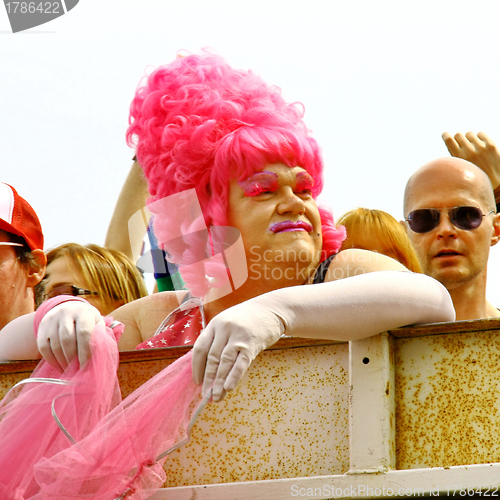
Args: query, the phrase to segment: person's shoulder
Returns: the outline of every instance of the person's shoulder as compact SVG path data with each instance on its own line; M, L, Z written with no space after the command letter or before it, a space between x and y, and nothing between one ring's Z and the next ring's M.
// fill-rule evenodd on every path
M371 272L391 270L404 271L409 270L396 260L379 253L367 250L357 249L347 249L338 253L334 259L330 263L328 270L326 274L325 281L333 281Z
M178 307L188 292L184 289L179 291L167 291L154 293L129 303L121 307L129 307L140 308L140 309L159 306L163 308L173 306L172 308Z
M144 308L157 307L169 307L174 304L176 308L182 301L188 292L184 289L179 291L169 291L154 293L128 303L120 307L116 311L139 309L143 310Z
M125 331L120 342L120 350L133 349L141 342L151 337L161 323L173 310L177 308L184 298L188 291L172 291L155 293L126 304L114 311L111 315L116 320L125 324Z
M494 306L489 302L487 302L487 310L488 318L493 318L497 319L500 318L500 308L498 308Z

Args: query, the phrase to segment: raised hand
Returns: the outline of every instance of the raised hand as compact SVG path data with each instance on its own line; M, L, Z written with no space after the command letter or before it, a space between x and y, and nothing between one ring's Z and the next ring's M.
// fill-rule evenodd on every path
M492 184L494 190L500 186L500 152L493 140L488 135L481 131L477 135L472 132L468 132L464 135L463 133L458 133L453 136L447 132L443 132L442 137L448 150L452 156L463 159L475 164L487 174Z

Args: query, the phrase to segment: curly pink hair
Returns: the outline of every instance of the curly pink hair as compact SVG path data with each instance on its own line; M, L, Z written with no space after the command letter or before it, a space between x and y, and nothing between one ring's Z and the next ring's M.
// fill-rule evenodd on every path
M195 188L207 225L226 226L229 180L232 176L242 181L268 164L281 162L291 167L300 166L306 169L315 180L313 196L319 195L323 186L323 162L318 144L310 135L303 121L304 108L300 103L286 104L278 87L268 85L252 72L234 69L220 57L209 52L178 57L175 61L152 72L139 87L131 104L127 143L136 147L137 159L146 174L152 202L184 190ZM335 228L332 214L321 208L323 243L322 260L338 251L345 236L345 230ZM161 242L163 228L154 229Z

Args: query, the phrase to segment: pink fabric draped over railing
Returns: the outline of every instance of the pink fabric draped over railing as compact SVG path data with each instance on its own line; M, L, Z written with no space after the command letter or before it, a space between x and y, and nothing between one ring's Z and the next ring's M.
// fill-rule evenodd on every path
M187 442L191 425L208 400L208 396L201 401L201 387L192 383L191 352L182 357L144 384L122 401L117 376L119 357L115 334L111 328L98 325L93 331L91 343L92 357L81 369L76 358L63 373L42 360L30 378L15 386L0 404L0 499L5 500L70 500L83 499L104 500L125 499L144 500L164 484L166 477L162 465L166 458L161 456Z

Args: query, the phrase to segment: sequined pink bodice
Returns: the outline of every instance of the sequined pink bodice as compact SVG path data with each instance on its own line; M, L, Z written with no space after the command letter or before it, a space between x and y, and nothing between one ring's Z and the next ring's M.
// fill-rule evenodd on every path
M198 307L194 307L184 311L180 311L150 339L143 342L136 347L136 349L146 349L188 345L193 345L195 341L198 337L202 330L202 321L200 311Z

